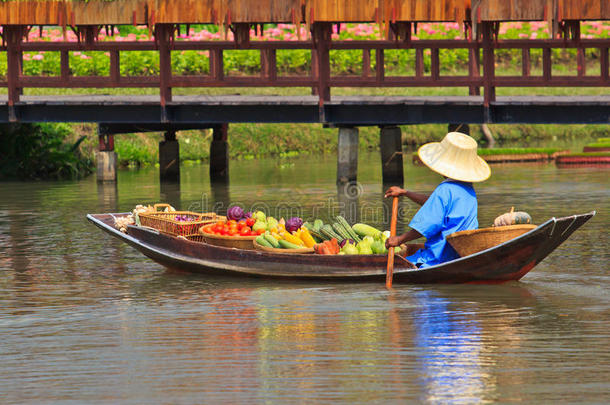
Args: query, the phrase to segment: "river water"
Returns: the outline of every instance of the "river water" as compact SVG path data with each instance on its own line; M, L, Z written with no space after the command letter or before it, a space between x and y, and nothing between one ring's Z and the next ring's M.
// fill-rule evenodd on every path
M357 188L337 191L334 182L336 159L327 157L231 162L230 186L210 186L207 165L182 166L181 185L159 185L157 168L119 172L118 187L97 185L94 177L75 182L0 183L0 403L293 403L297 402L380 403L446 403L527 402L609 403L610 399L610 323L609 266L610 185L608 169L592 168L561 169L552 164L493 166L493 178L477 186L480 224L486 226L512 206L529 212L537 224L550 218L597 210L597 215L520 282L497 285L396 285L391 293L380 284L297 282L215 278L170 272L85 221L86 213L131 210L136 204L166 201L184 209L226 208L226 201L261 207L276 213L327 216L335 212L387 228L387 202L383 203L379 154L361 155ZM430 192L440 180L439 176L409 163L405 170L407 188ZM405 222L415 211L415 207L405 202L400 209Z

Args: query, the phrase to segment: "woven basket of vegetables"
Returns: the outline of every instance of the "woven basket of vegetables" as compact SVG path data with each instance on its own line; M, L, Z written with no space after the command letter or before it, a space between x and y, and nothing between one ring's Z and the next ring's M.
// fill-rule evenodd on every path
M287 254L307 254L314 253L314 249L306 247L295 249L280 248L276 248L264 246L258 243L255 239L252 244L256 250L259 250L272 253Z
M213 213L196 213L188 211L156 211L160 208L169 207L169 204L154 204L154 211L139 214L140 225L150 227L158 230L163 233L175 236L184 236L197 234L200 227L208 223L217 221L225 218Z
M510 225L498 227L483 228L474 230L468 230L453 233L445 238L462 258L473 254L493 247L513 239L537 227L536 225L526 224L521 225Z
M230 236L207 233L200 230L199 232L203 237L205 242L212 245L231 248L250 250L254 250L253 241L256 236L238 236L240 235Z

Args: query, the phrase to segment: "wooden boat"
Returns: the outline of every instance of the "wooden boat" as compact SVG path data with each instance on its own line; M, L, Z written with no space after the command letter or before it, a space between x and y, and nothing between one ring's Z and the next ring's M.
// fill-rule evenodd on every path
M329 279L351 281L373 281L382 283L385 279L387 255L344 255L340 256L305 254L286 255L252 250L245 250L221 247L166 235L149 228L129 226L126 234L114 229L114 218L125 214L91 214L86 217L101 229L134 247L148 257L169 268L206 274L219 274L227 276L244 276L303 279ZM539 263L596 213L592 213L550 219L536 228L514 239L478 253L438 265L421 269L413 268L407 260L395 259L394 283L499 283L520 279Z

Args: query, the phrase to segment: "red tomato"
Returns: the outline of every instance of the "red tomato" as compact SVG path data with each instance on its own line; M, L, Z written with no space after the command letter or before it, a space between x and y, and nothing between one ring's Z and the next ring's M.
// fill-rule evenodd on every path
M245 229L240 230L239 235L242 236L250 236L251 233L249 229L243 228Z
M254 225L256 221L255 219L251 217L252 218L247 218L245 222L246 222L246 225L250 227Z
M265 231L261 229L260 229L254 234L259 235L260 235L264 233Z

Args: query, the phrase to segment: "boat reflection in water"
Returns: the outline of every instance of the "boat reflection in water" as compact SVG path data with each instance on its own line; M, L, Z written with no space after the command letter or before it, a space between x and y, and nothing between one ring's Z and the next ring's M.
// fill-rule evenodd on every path
M420 353L417 358L422 378L421 382L424 389L425 400L433 402L452 397L458 397L473 403L480 402L483 398L489 376L484 370L482 366L481 352L483 351L482 334L480 321L476 319L468 319L466 314L461 314L462 320L449 308L451 303L448 299L439 297L432 291L417 291L414 298L418 308L414 312L414 321L415 336L414 347L419 348Z
M220 335L217 330L209 331L202 344L210 357L207 361L227 363L234 361L238 378L230 378L228 390L243 388L242 378L256 380L257 398L272 397L289 398L297 389L300 395L310 394L312 399L338 399L357 402L370 401L416 400L433 402L451 400L478 402L496 398L498 370L501 366L495 362L499 351L518 350L520 342L514 331L519 315L500 299L490 302L477 303L467 298L462 287L435 290L411 288L401 289L398 296L373 294L361 285L337 288L354 290L351 294L343 291L338 296L335 288L289 288L280 294L281 287L260 288L247 292L243 289L231 299L204 316L204 323L216 325L225 323L232 332ZM534 300L527 290L520 287L484 286L500 290L500 295L515 303L515 295L526 301ZM486 322L487 313L508 313L503 322ZM511 342L501 347L493 342L499 339ZM476 312L475 308L487 306L489 311ZM224 342L222 350L218 350L218 341ZM234 316L240 317L239 321L227 319Z

